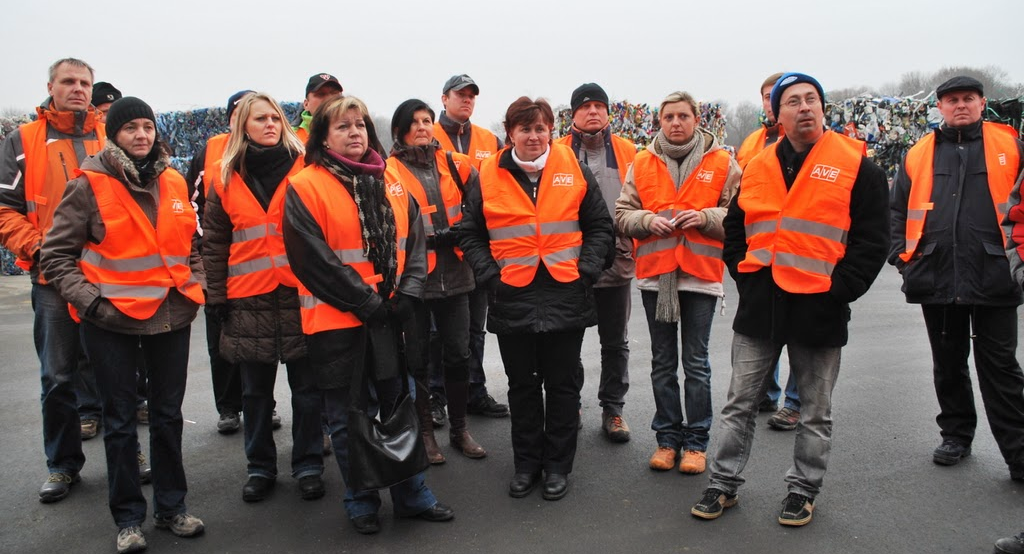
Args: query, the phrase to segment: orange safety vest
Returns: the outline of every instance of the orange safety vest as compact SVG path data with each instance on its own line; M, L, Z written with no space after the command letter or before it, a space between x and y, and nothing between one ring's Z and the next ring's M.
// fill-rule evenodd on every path
M223 157L230 135L229 133L222 133L209 138L207 142L204 163L204 175L202 183L204 197L208 195L209 186L213 181L220 167L220 163Z
M78 265L87 281L97 285L101 296L108 299L119 311L134 319L145 320L154 315L168 294L169 289L174 288L197 304L204 304L202 287L192 274L190 263L194 235L197 227L196 215L189 201L185 179L173 169L166 169L159 178L159 203L155 228L123 183L108 175L91 171L78 171L76 175L84 174L90 183L106 233L100 244L87 243L81 254ZM77 320L77 313L71 308L72 317Z
M229 256L226 289L228 299L244 298L272 292L280 285L297 288L297 282L288 262L280 229L282 221L286 184L289 177L299 172L304 166L300 156L287 175L278 186L266 211L255 197L238 172L234 172L230 183L225 188L220 177L221 169L218 163L213 182L225 213L229 216L233 226Z
M747 255L738 265L739 272L750 273L770 266L776 284L786 292L807 294L825 292L831 288L831 275L835 265L844 257L850 224L850 197L866 148L863 142L826 130L809 152L791 188L787 193L780 163L775 152L778 143L772 145L749 162L741 181L738 203L745 212Z
M384 178L387 186L400 185L414 197L419 205L426 236L435 235L434 215L440 207L429 203L426 192L421 183L402 161L393 156L388 158ZM450 170L445 150L437 149L435 153L435 166L440 176L440 190L449 228L462 220L462 194L455 182ZM472 164L468 156L453 152L452 156L464 187L471 174ZM427 247L428 274L432 272L436 265L436 249ZM462 251L456 247L455 251L458 257L462 260Z
M751 133L742 143L736 154L736 159L741 169L744 169L751 159L765 148L765 144L767 140L767 127L761 125L759 130ZM784 129L781 125L777 125L778 133L777 141L782 139L785 135Z
M624 184L629 167L637 156L637 151L635 145L631 142L618 136L613 134L611 137L611 143L618 167L620 182ZM554 144L559 144L567 146L571 148L573 135L569 134L554 140Z
M911 180L911 187L908 201L905 236L906 248L899 256L905 263L911 260L923 233L927 212L933 209L932 196L934 170L935 133L929 133L915 144L906 154L905 169ZM989 189L998 224L1002 223L1006 215L1008 198L1016 180L1020 161L1015 129L999 123L983 122L982 132Z
M301 142L305 145L308 139L308 131L302 126L294 128L294 132Z
M328 170L318 165L309 165L290 179L291 186L301 199L322 230L327 243L341 262L353 268L362 278L365 283L376 290L376 284L383 281L381 274L375 274L372 262L367 258L362 242L362 230L355 200ZM354 313L341 311L314 296L300 281L298 289L303 332L308 335L329 330L359 327L363 323ZM409 197L401 186L387 188L386 193L394 213L396 227L397 255L396 283L400 281L405 267L406 253L409 230Z
M481 167L480 177L483 212L489 235L491 253L501 270L501 281L514 287L524 287L532 283L541 259L555 280L565 283L579 279L578 260L584 239L579 223L579 210L587 190L587 183L572 149L553 143L538 184L536 205L527 195L523 188L507 170L498 167L500 154L485 160Z
M646 149L638 155L633 165L634 179L643 208L670 220L683 210L699 210L710 207L717 207L729 172L731 155L723 149L718 149L703 156L701 162L677 189L664 161ZM721 282L724 275L722 256L723 242L704 235L694 228L683 230L676 229L670 236L662 238L654 235L642 240L634 240L637 278L650 278L680 269L705 281Z
M52 214L63 196L64 187L54 190L48 190L47 184L48 168L50 161L47 136L48 122L44 112L40 110L39 117L36 121L20 126L24 164L24 195L26 203L26 218L44 237L52 224ZM93 156L102 149L105 143L105 126L101 123L95 122L93 127L85 126L85 132L94 130L97 138L84 141L87 156ZM68 175L73 175L78 170L80 161L76 157L66 158L62 159L66 166ZM28 272L33 262L17 259L15 264ZM87 117L87 123L96 120ZM40 282L45 283L41 273Z
M494 155L498 150L498 140L491 132L481 127L475 125L471 125L469 152L465 153L469 157L472 164L478 171L481 166L482 161ZM440 123L434 123L434 136L439 142L443 150L459 153L458 150L450 139Z

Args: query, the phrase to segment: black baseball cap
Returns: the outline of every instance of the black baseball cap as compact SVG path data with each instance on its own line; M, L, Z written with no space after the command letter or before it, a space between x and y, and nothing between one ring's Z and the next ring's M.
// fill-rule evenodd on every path
M322 87L329 83L336 84L339 90L343 91L343 88L339 81L335 76L325 73L319 73L310 77L306 86L305 93L306 96L318 90Z
M446 81L442 93L446 95L450 91L457 91L472 86L475 94L479 95L480 91L478 86L472 78L465 74L453 76Z
M93 86L91 103L95 106L113 102L122 98L122 93L108 82L96 82Z

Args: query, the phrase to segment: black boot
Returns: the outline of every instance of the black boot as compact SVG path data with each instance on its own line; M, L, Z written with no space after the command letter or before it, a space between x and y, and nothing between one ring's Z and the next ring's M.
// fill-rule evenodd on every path
M445 382L448 399L448 408L450 427L449 431L450 437L450 444L468 457L476 459L485 457L487 453L472 437L466 427L466 409L468 397L468 381L461 381L457 382Z

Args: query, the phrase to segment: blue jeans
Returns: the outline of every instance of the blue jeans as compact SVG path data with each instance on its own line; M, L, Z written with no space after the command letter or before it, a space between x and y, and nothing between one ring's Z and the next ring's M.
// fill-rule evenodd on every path
M91 419L99 421L102 417L102 410L101 403L97 389L95 373L88 363L83 352L79 357L75 379L75 390L79 416L81 420Z
M707 448L712 419L711 378L708 350L712 321L718 297L699 293L679 292L680 318L679 323L663 323L655 320L658 293L654 291L641 291L651 337L652 359L652 384L656 410L652 425L659 446L704 452ZM681 403L677 369L681 359L684 379L683 400L685 404L685 422ZM677 335L681 336L681 357L677 339Z
M377 513L381 504L379 491L355 491L347 486L349 479L349 467L347 446L348 434L347 424L349 401L349 387L343 387L324 390L324 401L332 443L343 481L346 483L344 502L346 513L350 519ZM424 472L389 488L396 516L411 516L432 508L438 501L425 483ZM396 378L376 383L376 390L381 399L382 406L386 411L392 409L398 394L400 381ZM374 415L377 411L377 407L371 402L367 412Z
M103 434L107 465L109 505L115 522L119 528L140 525L146 518L147 505L141 489L137 451L137 358L140 340L149 372L150 452L152 475L154 514L160 518L169 518L186 511L185 500L187 486L182 459L182 435L183 421L181 409L186 387L190 337L190 327L155 335L130 335L109 331L84 321L81 325L82 342L96 374L97 387L103 404L104 422Z
M272 432L272 416L275 404L273 393L279 364L260 363L243 361L239 363L243 387L242 410L244 417L245 452L248 460L248 475L277 479L277 449ZM286 363L288 381L291 392L292 422L292 451L291 460L292 476L297 479L312 475L321 475L323 471L321 414L322 395L316 384L316 377L308 358Z
M745 481L741 475L749 457L756 421L757 405L764 396L769 375L779 358L783 346L787 347L792 371L796 376L803 403L796 432L792 466L787 473L788 490L813 498L820 492L831 448L832 423L831 414L831 395L839 372L841 347L808 347L795 344L786 345L767 339L755 338L736 333L732 345L732 359L733 371L725 407L722 412L718 451L710 462L711 486L733 495Z
M78 324L71 319L66 302L53 286L33 283L31 294L31 302L35 316L33 332L35 347L40 361L41 397L44 448L49 473L77 474L84 465L85 459L82 449L80 425L75 387L75 382L81 349Z
M800 412L800 400L797 385L797 380L791 368L786 385L784 407ZM767 399L776 404L782 395L782 390L779 382L780 364L776 363L772 379L769 381L766 394Z

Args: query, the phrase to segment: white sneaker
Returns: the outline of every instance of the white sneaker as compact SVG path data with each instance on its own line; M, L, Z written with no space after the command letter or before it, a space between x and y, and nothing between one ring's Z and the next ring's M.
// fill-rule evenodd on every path
M116 541L117 549L118 554L141 552L147 549L147 543L140 527L138 525L119 529Z

